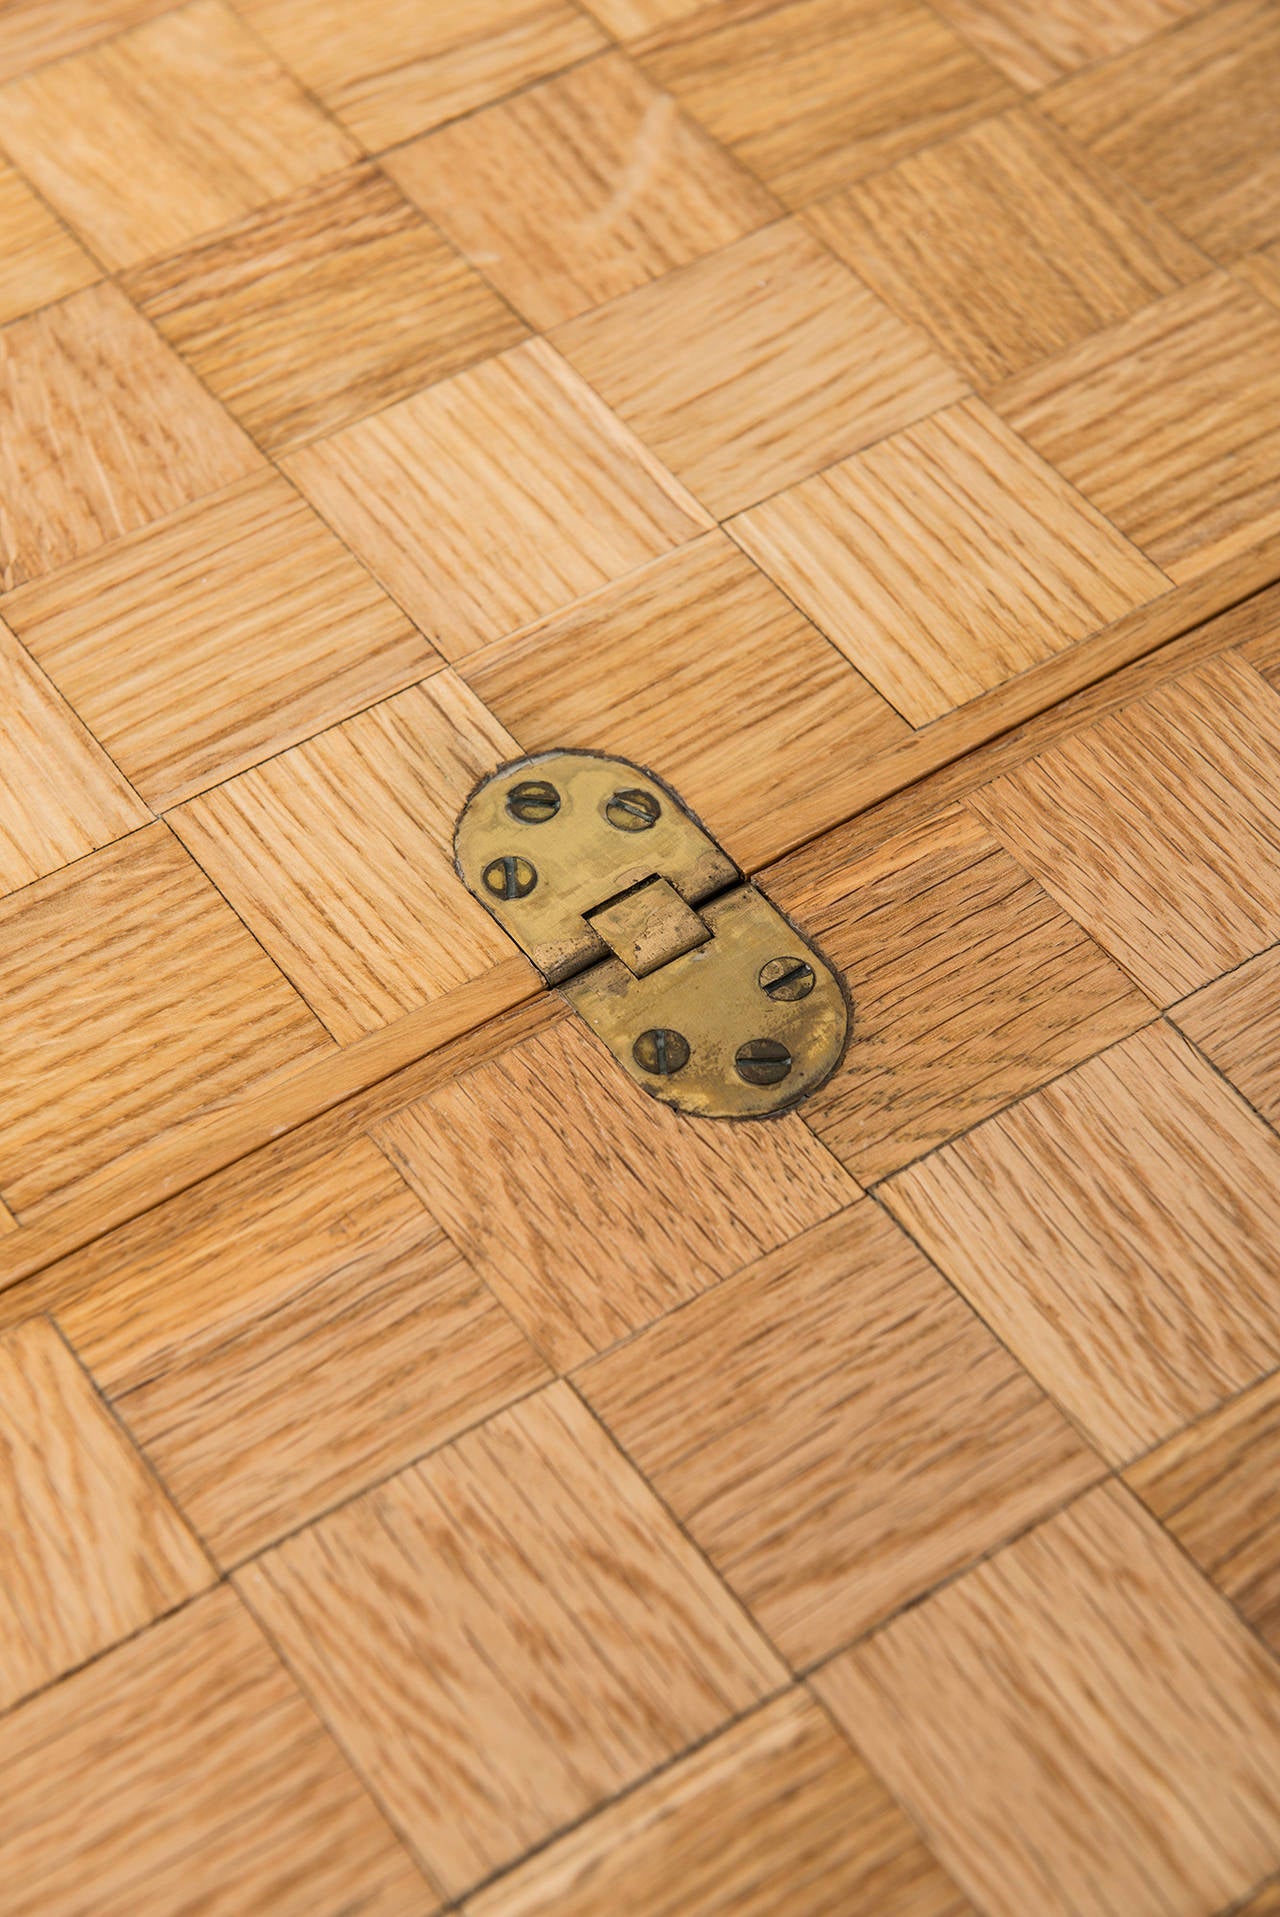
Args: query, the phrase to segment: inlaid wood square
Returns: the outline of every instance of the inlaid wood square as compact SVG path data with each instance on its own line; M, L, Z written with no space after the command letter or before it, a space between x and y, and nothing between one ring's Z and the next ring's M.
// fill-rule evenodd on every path
M833 1652L1100 1476L1102 1464L907 1238L869 1201L861 1202L735 1276L578 1374L581 1388L624 1449L794 1667L804 1667Z
M169 816L172 827L337 1040L345 1044L514 956L511 941L467 891L454 869L452 842L456 817L478 779L518 753L515 743L453 674L438 674L184 805Z
M1176 1024L1270 1123L1280 1127L1280 946L1276 944L1178 1004L1171 1015Z
M990 1917L1076 1917L1084 1911L1106 1917L1214 1917L1280 1860L1280 1672L1262 1648L1174 1545L1120 1487L1099 1488L829 1667L819 1682L821 1694L962 1885Z
M1023 109L991 120L874 176L805 215L814 231L902 316L928 329L944 354L980 385L1007 378L1205 274L1205 258L1119 181L1032 110Z
M780 1684L782 1668L663 1508L567 1386L553 1385L258 1560L238 1575L241 1588L389 1815L449 1894L454 1896L724 1723Z
M0 1865L10 1917L169 1917L193 1900L218 1917L258 1910L286 1917L431 1917L440 1904L235 1596L225 1589L201 1600L0 1721L0 1783L7 1809L0 1835Z
M377 7L354 8L344 0L243 0L241 10L291 69L371 151L386 147L470 112L603 49L608 42L590 18L568 0L468 0L464 9L453 0L381 0Z
M115 287L104 285L87 290L0 331L0 491L6 506L0 525L0 586L5 590L57 568L263 466L261 455Z
M1280 1374L1273 1374L1149 1454L1126 1474L1131 1487L1275 1651L1280 1652Z
M289 457L285 463L302 489L449 659L546 615L694 536L709 523L699 506L546 343L535 339Z
M732 533L758 562L912 724L919 727L1035 665L1170 588L1164 575L979 400L970 400L945 410L761 505L733 522Z
M0 783L0 898L148 822L150 814L81 722L7 628L0 623L0 759L5 771Z
M534 326L548 328L729 243L777 214L777 203L621 55L614 54L580 67L446 128L387 158L388 169L401 186L478 265Z
M67 1335L219 1560L231 1563L399 1468L543 1380L545 1368L373 1144L360 1140L299 1165L283 1149L233 1167L186 1197L164 1225L145 1215L98 1250L95 1278L58 1313Z
M5 1570L0 1576L0 1710L106 1649L211 1582L213 1573L203 1553L99 1399L89 1379L48 1320L31 1320L0 1338L0 1516L5 1538Z
M995 390L991 402L1015 428L1174 580L1186 582L1280 530L1280 313L1251 289L1217 275L1145 309Z
M16 171L0 161L0 326L89 285L99 277L99 269Z
M276 453L359 419L520 340L525 330L487 285L417 213L381 173L368 166L345 171L309 186L176 257L141 268L126 278L125 288L261 445Z
M562 746L613 753L659 768L740 865L752 869L792 842L788 808L813 794L815 764L836 792L842 775L911 736L904 722L730 540L715 531L518 635L477 652L462 667L467 683L527 752Z
M280 1069L330 1049L331 1040L165 826L157 823L0 903L0 1190L17 1213L179 1120L247 1091Z
M1122 52L1197 11L1202 0L1041 0L1032 8L1020 0L933 0L936 10L1016 84L1033 92L1072 72Z
M1241 659L1226 654L1207 663L983 788L972 803L1023 864L1163 1004L1181 997L1280 939L1280 697Z
M223 0L192 0L129 33L17 80L0 89L0 136L9 154L110 268L119 268L175 247L356 158L356 148L279 67Z
M1013 102L1015 90L928 7L909 0L888 7L867 5L864 0L790 0L776 8L741 7L740 0L715 0L644 48L646 68L790 205L804 204Z
M93 42L125 30L169 8L173 0L9 0L0 12L0 79L6 79L68 55Z
M795 1690L772 1702L581 1826L464 1906L468 1917L666 1917L775 1917L788 1908L812 1917L847 1917L860 1910L895 1917L969 1917L970 1910L882 1786L808 1696Z
M1280 85L1280 17L1270 0L1231 0L1115 60L1099 65L1046 96L1046 109L1079 140L1089 145L1206 252L1226 262L1280 237L1280 129L1274 107Z
M608 1346L846 1204L857 1189L793 1114L762 1127L694 1123L651 1099L617 1070L616 1062L576 1023L570 1021L467 1074L379 1126L376 1135L460 1249L538 1346L561 1368Z
M1280 1140L1179 1036L1160 1025L1134 1035L885 1185L885 1201L1002 1339L1113 1462L1125 1461L1260 1377L1280 1361L1280 1298L1275 1285L1275 1248L1280 1227Z
M749 505L959 396L965 384L916 331L903 325L796 222L772 226L556 331L556 346L637 433L717 516Z
M271 473L239 483L8 597L0 610L144 797L156 807L170 806L425 676L440 660L403 613L282 478Z

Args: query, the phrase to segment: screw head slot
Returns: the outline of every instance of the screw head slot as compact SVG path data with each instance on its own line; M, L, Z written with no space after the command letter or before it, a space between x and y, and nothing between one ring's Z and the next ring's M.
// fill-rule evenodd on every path
M516 784L507 795L506 808L511 816L525 823L540 823L548 821L558 813L561 803L560 795L556 787L547 780L528 780Z
M761 969L758 976L758 983L767 996L774 1001L795 1002L805 997L814 989L815 975L812 967L806 960L790 957L770 959Z
M512 854L491 861L484 869L482 879L486 888L495 898L509 900L526 897L536 886L538 877L536 870L527 859Z
M649 830L657 821L661 812L660 802L654 795L644 789L624 789L614 793L605 804L604 813L609 823L617 829L629 832Z
M778 1083L790 1073L793 1061L791 1053L780 1041L767 1038L758 1038L749 1041L739 1048L735 1058L735 1066L740 1077L749 1084L766 1086Z
M691 1053L689 1043L682 1034L669 1028L654 1028L642 1032L633 1043L632 1052L636 1064L644 1071L655 1076L669 1076L681 1070L688 1063Z

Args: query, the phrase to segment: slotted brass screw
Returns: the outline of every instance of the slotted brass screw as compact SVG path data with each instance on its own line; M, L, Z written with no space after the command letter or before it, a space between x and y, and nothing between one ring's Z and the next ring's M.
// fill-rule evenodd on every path
M778 1083L790 1073L793 1061L788 1048L776 1039L758 1038L749 1041L738 1049L734 1063L739 1075L746 1083L765 1087Z
M648 791L640 789L626 789L614 793L605 806L605 816L609 823L619 830L634 832L650 829L660 817L661 807L656 797Z
M544 823L559 812L561 801L557 788L549 781L531 780L520 782L511 789L506 801L507 811L513 817L525 823Z
M508 855L491 861L485 868L482 877L486 889L497 898L511 900L526 897L537 884L537 872L533 865L523 857Z
M769 998L776 1001L793 1002L806 997L813 989L816 975L808 962L796 958L786 957L769 960L761 969L758 976L758 983Z
M641 1033L633 1043L633 1058L644 1072L657 1076L667 1076L678 1072L687 1064L691 1054L688 1042L682 1034L669 1028L654 1028Z

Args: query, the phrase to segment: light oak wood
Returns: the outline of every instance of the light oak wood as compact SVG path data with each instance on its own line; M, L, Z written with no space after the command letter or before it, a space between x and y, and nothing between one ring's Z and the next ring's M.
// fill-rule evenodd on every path
M1262 295L1270 300L1272 304L1280 306L1280 241L1239 261L1236 267L1237 274L1248 280Z
M48 1320L34 1320L0 1337L0 1515L5 1537L5 1568L0 1574L0 1711L111 1646L211 1583L213 1572L202 1551L97 1396L91 1382Z
M357 157L357 149L276 64L223 0L191 0L128 33L10 83L0 91L0 136L8 152L106 265L114 270L171 250Z
M1171 1013L1172 1020L1270 1123L1280 1127L1280 946L1273 946L1178 1004Z
M850 1201L857 1189L793 1114L764 1127L693 1125L619 1075L611 1056L575 1021L515 1049L377 1126L375 1135L458 1247L534 1342L560 1368L613 1344Z
M0 611L147 802L169 807L422 678L439 665L439 656L282 477L254 477L153 524L7 597ZM86 793L93 789L86 771L77 782Z
M564 605L690 538L709 523L697 505L545 342L535 340L287 458L287 468L310 499L450 660Z
M1210 1917L1254 1885L1280 1851L1280 1671L1174 1545L1117 1486L1097 1490L832 1666L819 1691L981 1909L992 1917L1082 1917Z
M557 348L707 507L720 516L752 504L961 395L965 384L914 329L904 326L794 220L775 224L555 331Z
M966 1917L969 1909L879 1783L804 1692L789 1692L612 1806L464 1906L468 1917L596 1917L605 1909L615 1917L773 1917L790 1908L812 1917L847 1917L851 1911L874 1910L878 1917Z
M944 410L734 520L732 533L755 559L914 726L921 726L1032 667L1169 589L1167 578L981 403L975 399Z
M242 1571L237 1582L343 1740L364 1778L445 1889L454 1896L758 1700L781 1682L781 1668L651 1493L567 1387L556 1384Z
M620 41L636 39L687 18L705 4L705 0L582 0L584 10L602 26L604 30Z
M1235 1913L1235 1917L1280 1917L1280 1878L1261 1890Z
M0 78L7 79L78 51L84 46L124 30L166 10L173 0L9 0L0 14Z
M433 1917L440 1904L232 1593L224 1589L190 1607L0 1722L0 1777L7 1809L0 1837L0 1863L11 1917L169 1917L182 1908L223 1917L268 1910L279 1917Z
M907 1238L869 1201L863 1201L744 1270L578 1374L579 1385L617 1439L769 1635L798 1669L829 1655L1097 1479L1103 1466Z
M1273 1281L1280 1213L1280 1141L1177 1034L1158 1026L1130 1038L889 1182L882 1190L887 1204L992 1328L1112 1462L1124 1462L1269 1371L1280 1361L1280 1304Z
M0 161L0 326L90 285L99 277L99 269L16 171Z
M1016 84L1033 92L1073 71L1111 57L1149 38L1197 11L1201 0L1040 0L1033 8L1017 0L934 0L935 9Z

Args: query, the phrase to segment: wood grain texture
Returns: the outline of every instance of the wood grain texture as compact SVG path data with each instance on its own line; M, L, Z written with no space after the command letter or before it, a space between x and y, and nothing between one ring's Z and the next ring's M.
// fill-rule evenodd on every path
M470 0L463 11L451 0L383 0L377 8L353 9L343 0L241 0L241 9L286 64L370 150L379 150L466 114L603 49L608 44L596 25L569 0Z
M191 1535L101 1402L85 1374L48 1320L36 1319L0 1337L0 1516L6 1541L4 1570L0 1573L0 1711L124 1638L212 1582L211 1567Z
M567 1387L555 1384L246 1568L237 1580L380 1801L450 1895L456 1895L766 1695L781 1680L781 1668L651 1493Z
M1236 273L1245 278L1265 297L1274 305L1280 306L1280 241L1242 259L1236 265Z
M739 517L731 529L749 553L911 723L919 727L1026 670L1169 589L1166 577L980 401L970 400L944 410Z
M1018 432L1175 581L1184 581L1280 529L1280 314L1252 290L1218 275L1165 299L993 391L992 403Z
M1274 1374L1167 1441L1126 1473L1128 1484L1274 1651L1280 1651L1280 1374Z
M877 757L909 732L903 721L732 542L716 531L579 601L572 609L473 654L460 668L468 684L527 752L562 746L613 753L659 768L739 865L751 870L789 843L792 831L788 808L812 791L817 763L834 790L848 768Z
M442 672L178 808L169 818L174 830L339 1043L347 1043L511 958L511 941L465 888L454 867L452 839L457 815L479 779L519 752L514 742L454 675Z
M1153 1015L1149 1002L970 813L946 807L856 858L834 836L821 869L769 882L770 897L802 923L841 972L854 1005L851 1046L834 1078L806 1105L806 1122L863 1183L878 1180L1147 1022Z
M125 278L125 289L263 448L277 453L349 424L520 341L525 330L488 286L416 212L383 174L367 166L344 170L278 201L175 257L140 268Z
M1280 1857L1280 1677L1275 1664L1152 1521L1118 1487L1105 1485L828 1668L820 1692L965 1889L990 1917L1082 1917L1208 1917L1252 1886Z
M973 806L1048 891L1115 956L1157 1002L1168 1004L1280 939L1280 698L1246 662L1226 654L1045 753L974 796Z
M857 1189L792 1114L766 1127L694 1125L619 1076L615 1061L574 1021L509 1052L379 1125L375 1135L458 1247L538 1347L562 1368L605 1348L846 1204Z
M99 269L34 192L17 171L0 161L0 326L90 285L99 277Z
M0 587L6 590L58 568L261 467L262 461L249 442L113 286L91 288L0 331L0 487L6 506L0 526Z
M556 346L624 420L717 516L740 510L960 396L965 384L914 329L904 326L794 220L777 223L555 331Z
M466 1917L597 1917L605 1909L614 1917L775 1917L788 1908L812 1917L849 1917L850 1911L874 1911L877 1917L966 1917L968 1907L880 1784L804 1693L793 1690L597 1815L465 1906Z
M235 1169L208 1192L188 1228L128 1253L124 1250L59 1313L64 1329L219 1561L230 1564L384 1477L542 1381L546 1370L371 1143L360 1140L296 1166L280 1153Z
M222 0L193 0L127 33L0 88L0 136L8 152L106 265L114 270L169 250L356 158L357 149L278 66Z
M1274 108L1280 80L1280 18L1268 0L1229 0L1121 57L1094 68L1046 96L1046 109L1073 135L1090 146L1205 251L1226 262L1280 237L1280 130Z
M900 316L928 330L943 354L981 386L1012 376L1206 274L1205 258L1111 174L1030 108L995 117L810 209L805 220Z
M272 473L227 488L7 597L0 611L145 799L158 808L172 805L425 676L440 660L401 612L282 478Z
M654 33L694 14L705 4L705 0L581 0L585 11L601 25L604 30L620 41L632 40Z
M1179 1003L1170 1017L1271 1125L1280 1127L1280 945L1271 947Z
M1280 1301L1274 1284L1275 1246L1280 1225L1280 1142L1181 1038L1160 1025L1135 1035L885 1185L886 1203L992 1328L1112 1462L1124 1462L1272 1369L1280 1358Z
M77 716L7 628L0 623L0 761L5 769L0 785L0 897L149 822L149 812Z
M774 199L697 128L624 57L615 53L572 70L388 156L387 168L403 189L538 329L546 329L710 253L774 217L779 209Z
M937 11L1013 82L1033 93L1074 71L1120 53L1184 19L1198 9L1201 0L1041 0L1032 8L1017 0L933 0Z
M281 1070L324 1051L332 1042L165 827L157 823L0 903L0 1190L17 1213L184 1117L248 1091Z
M863 1201L741 1272L578 1374L579 1386L620 1443L767 1633L798 1669L829 1655L1099 1477L1102 1466L1063 1418L906 1238L871 1201Z
M1259 1890L1258 1894L1233 1913L1233 1917L1280 1917L1280 1879L1275 1879L1266 1886Z
M790 0L774 9L719 0L643 46L641 56L647 70L790 205L802 205L1013 102L1014 89L931 10L913 0L869 7L864 0Z
M76 52L87 45L127 29L166 10L174 0L9 0L0 14L0 80L23 73Z
M287 458L286 465L302 489L448 658L456 659L482 643L546 615L690 538L709 523L697 505L545 342L530 342Z
M0 1777L7 1809L0 1841L0 1863L11 1917L169 1917L183 1909L224 1917L269 1910L276 1917L431 1917L440 1905L231 1591L204 1598L0 1723Z

